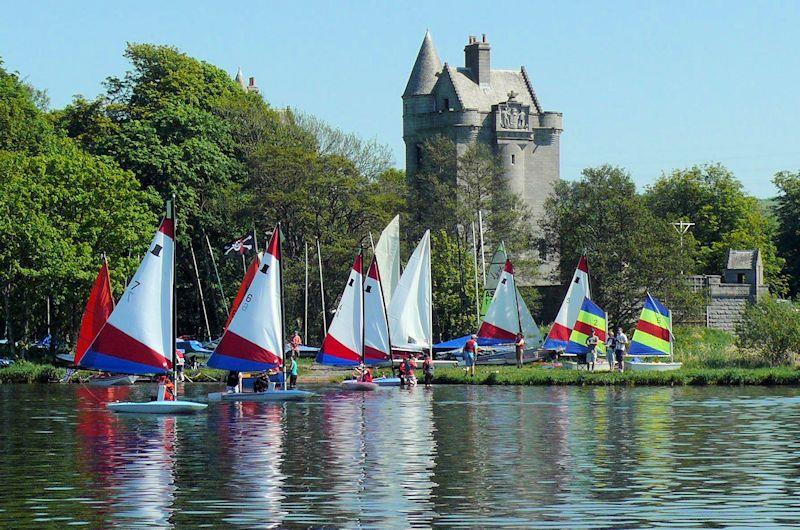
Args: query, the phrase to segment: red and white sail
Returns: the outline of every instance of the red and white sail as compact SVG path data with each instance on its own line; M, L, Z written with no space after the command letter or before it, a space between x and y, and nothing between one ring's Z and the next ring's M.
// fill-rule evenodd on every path
M260 253L255 255L255 257L246 271L242 282L232 305L224 328L227 329L237 310L245 296L260 265Z
M576 269L556 318L542 347L549 350L565 349L583 303L584 298L591 299L589 283L589 270L587 257L582 255Z
M506 260L504 268L499 276L491 303L478 332L478 337L513 341L518 333L522 332L521 321L521 315L519 309L513 266L510 260Z
M380 363L390 359L391 349L389 339L389 333L379 265L377 259L373 259L364 282L364 359L366 363Z
M92 288L83 314L75 352L74 363L79 364L85 353L108 319L114 308L114 303L107 261L105 259L97 275Z
M359 365L363 360L364 345L363 270L363 259L361 254L356 256L332 322L324 339L317 357L317 362L334 365Z
M391 345L393 349L404 351L427 351L432 345L432 292L430 231L426 231L413 253L402 274L395 292L387 310L389 324Z
M211 367L236 371L261 371L283 365L283 333L282 329L280 229L276 226L266 252L261 256L257 270L240 305L236 310L219 344L206 364Z
M86 351L80 362L82 366L119 373L138 374L166 373L171 369L174 349L172 308L173 304L174 261L175 251L174 230L175 226L173 214L170 210L155 235L139 267L107 321Z

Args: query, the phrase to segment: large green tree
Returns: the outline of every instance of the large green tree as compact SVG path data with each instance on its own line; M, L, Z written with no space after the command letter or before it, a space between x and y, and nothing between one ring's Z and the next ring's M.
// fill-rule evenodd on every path
M707 274L719 274L725 265L725 258L729 249L761 249L766 280L773 292L782 293L785 289L785 280L780 273L784 262L777 254L773 240L777 227L775 222L762 208L757 199L745 193L741 183L729 170L718 164L692 167L688 169L674 171L659 178L644 194L647 205L657 216L668 222L687 221L696 223L685 237L685 248L694 252L696 266L692 272Z
M542 243L550 252L558 253L561 284L568 284L581 254L585 253L589 259L592 297L610 316L611 322L628 325L635 321L645 292L649 291L667 302L674 310L685 315L694 309L686 286L681 278L681 271L691 268L689 256L679 250L678 236L666 220L652 213L638 193L630 175L621 168L606 165L584 170L579 181L558 181L553 193L546 201L542 224L544 233Z
M773 182L779 190L779 194L775 201L774 209L778 223L777 236L776 240L779 256L785 260L785 270L788 275L788 283L791 294L795 296L800 292L800 171L796 172L783 171L776 174Z

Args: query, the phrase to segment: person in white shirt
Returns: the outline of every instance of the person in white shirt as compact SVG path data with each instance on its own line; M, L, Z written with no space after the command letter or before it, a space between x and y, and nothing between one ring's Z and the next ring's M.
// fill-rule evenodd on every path
M629 342L628 338L623 331L622 328L617 328L617 333L615 339L616 342L615 347L615 357L618 369L621 373L623 370L623 364L624 356L627 345Z

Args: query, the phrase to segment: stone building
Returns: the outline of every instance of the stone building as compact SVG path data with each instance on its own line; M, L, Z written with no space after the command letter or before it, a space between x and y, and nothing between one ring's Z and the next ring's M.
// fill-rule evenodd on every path
M559 158L559 137L562 130L562 113L544 111L538 99L526 69L506 70L491 69L491 47L484 34L481 40L471 35L465 48L464 67L456 67L440 61L430 34L426 33L403 95L403 135L406 147L406 172L411 179L420 165L421 145L426 139L439 134L447 136L455 142L459 156L472 142L481 142L491 146L501 159L511 188L521 196L532 212L531 224L542 215L544 201L560 177ZM541 272L547 275L553 270L553 263L548 263Z
M722 275L698 275L689 277L694 292L703 292L707 297L705 325L711 328L733 332L741 321L746 305L755 303L768 293L768 288L764 283L762 258L759 250L729 250L725 269Z

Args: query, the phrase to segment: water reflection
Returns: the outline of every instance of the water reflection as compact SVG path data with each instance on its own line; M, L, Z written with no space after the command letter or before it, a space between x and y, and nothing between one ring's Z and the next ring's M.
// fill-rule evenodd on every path
M321 389L319 398L307 403L215 404L203 415L176 418L123 416L108 413L103 403L117 399L147 399L154 389L142 384L133 388L91 389L52 385L40 387L0 387L0 515L0 527L13 520L13 528L59 528L72 524L100 528L251 528L301 526L396 528L434 525L452 527L494 526L596 528L667 526L702 527L794 527L799 520L800 455L794 450L800 431L800 390L793 388L495 388L464 386L406 390L386 389L371 393L344 393L335 388ZM210 387L188 386L187 393L202 396Z

